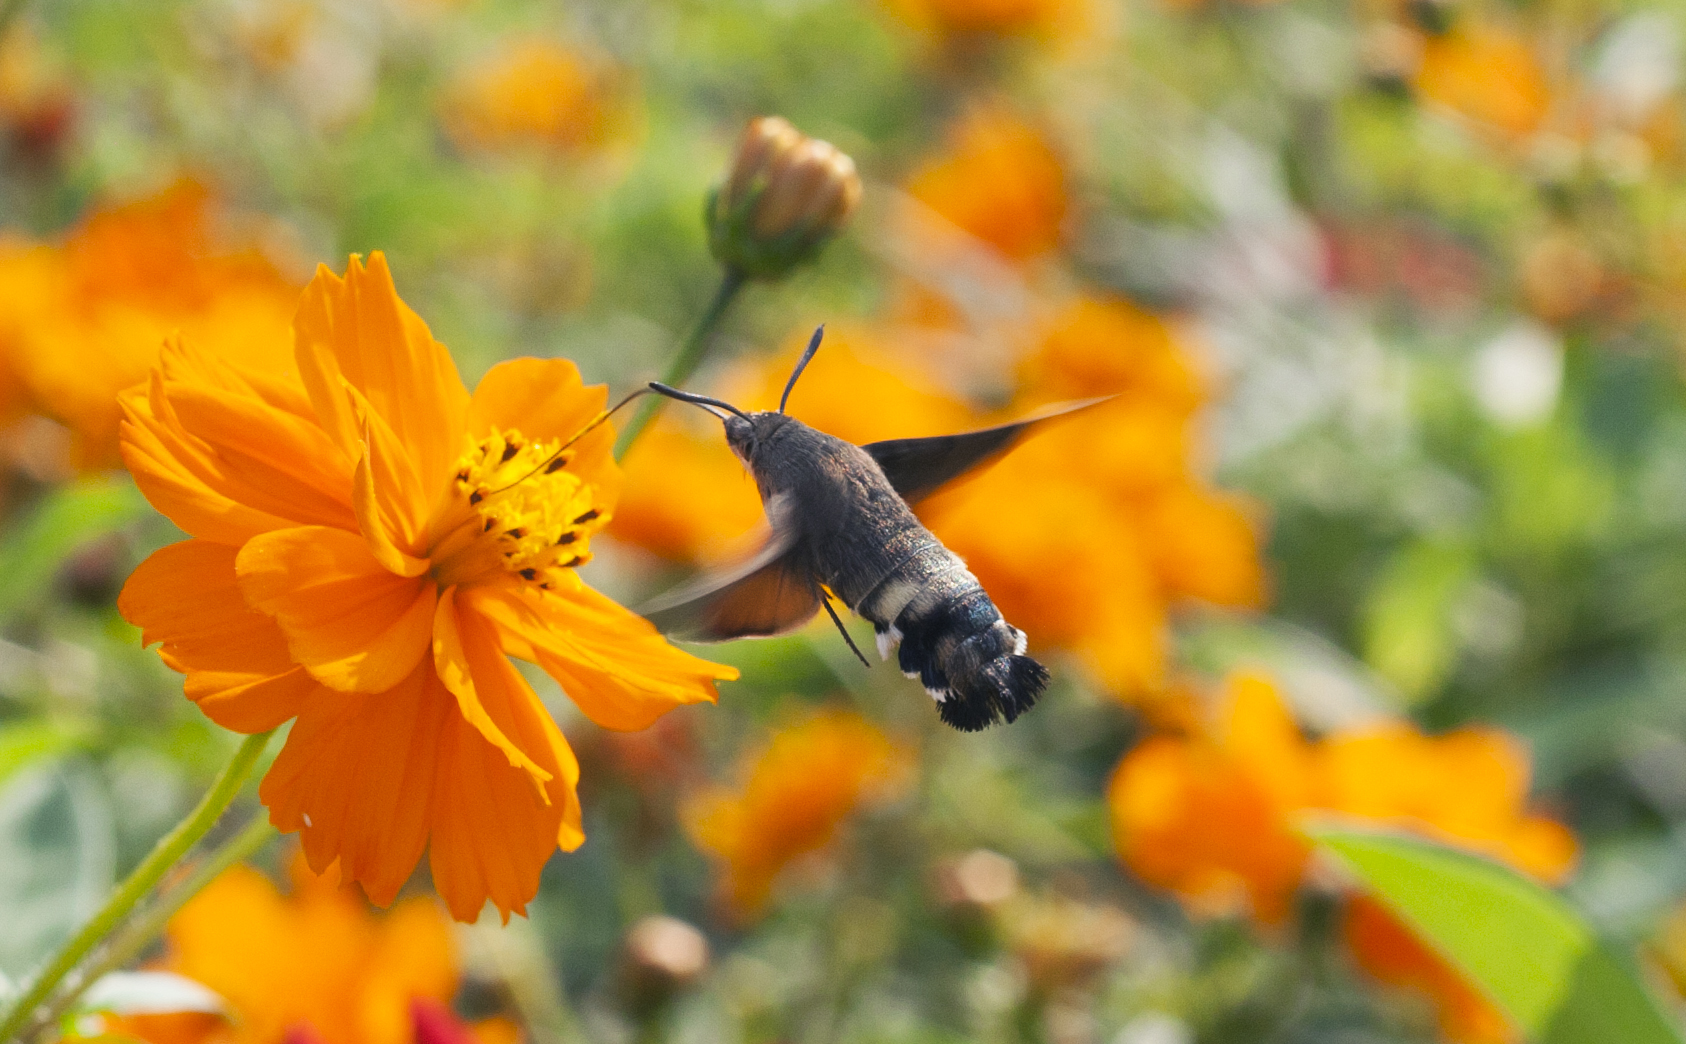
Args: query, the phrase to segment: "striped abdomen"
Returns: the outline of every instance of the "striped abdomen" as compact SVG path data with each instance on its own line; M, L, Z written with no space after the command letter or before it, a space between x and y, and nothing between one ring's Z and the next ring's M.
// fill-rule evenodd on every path
M1050 677L1044 666L1024 654L1027 642L1022 632L1008 624L962 561L927 533L924 545L900 563L852 608L875 625L880 655L887 660L891 648L899 643L899 665L906 676L918 678L937 703L941 718L952 727L974 732L1002 720L1011 722L1033 705Z

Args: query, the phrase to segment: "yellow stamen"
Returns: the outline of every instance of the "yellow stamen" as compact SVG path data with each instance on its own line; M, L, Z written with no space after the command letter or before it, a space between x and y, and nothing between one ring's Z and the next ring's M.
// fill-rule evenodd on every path
M453 484L466 509L459 522L437 540L432 554L435 579L443 586L479 578L496 569L505 569L544 589L563 579L565 571L590 560L589 537L607 523L608 515L595 504L594 490L566 468L571 459L559 440L528 441L517 431L494 430L460 458Z

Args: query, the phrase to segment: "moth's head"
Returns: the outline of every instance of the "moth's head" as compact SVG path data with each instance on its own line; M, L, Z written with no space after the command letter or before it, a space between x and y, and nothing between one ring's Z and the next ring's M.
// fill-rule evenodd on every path
M650 382L649 389L670 398L690 403L706 410L722 420L728 445L739 458L754 468L759 450L780 430L795 421L784 413L788 398L798 378L819 347L824 331L823 326L816 330L810 342L787 382L777 411L760 411L746 412L722 400L679 390L658 382Z
M768 444L776 433L795 421L781 412L773 411L754 411L739 415L728 415L722 418L728 445L741 460L753 466L762 447Z

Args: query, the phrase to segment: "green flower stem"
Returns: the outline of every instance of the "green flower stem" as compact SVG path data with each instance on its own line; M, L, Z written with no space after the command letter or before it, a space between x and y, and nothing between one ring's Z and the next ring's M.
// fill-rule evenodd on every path
M696 323L660 378L661 382L679 388L694 373L705 357L715 333L748 277L739 268L727 266L712 300ZM617 440L614 451L617 460L621 459L667 401L663 396L651 395L643 398Z
M94 917L59 950L0 1021L0 1044L20 1039L20 1030L34 1022L38 1011L69 974L130 915L136 906L212 827L242 789L271 737L273 731L249 736L214 781L210 789L196 807L161 840L135 870L115 890Z
M176 912L233 864L249 857L279 834L261 810L245 827L202 860L182 882L174 886L113 937L94 961L65 978L65 988L41 1008L41 1014L20 1034L23 1041L33 1040L41 1029L56 1023L86 989L105 975L128 965L159 935Z

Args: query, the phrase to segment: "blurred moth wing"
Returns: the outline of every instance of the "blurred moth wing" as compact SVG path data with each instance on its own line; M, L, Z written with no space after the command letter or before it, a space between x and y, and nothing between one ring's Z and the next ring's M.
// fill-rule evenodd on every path
M799 558L800 528L791 498L781 495L766 505L768 533L755 553L741 562L711 573L646 605L641 613L663 632L692 641L715 642L747 637L770 637L799 628L819 611L822 595L811 568Z
M953 435L887 440L866 444L861 447L877 462L894 489L911 506L938 491L942 487L994 462L1040 425L1108 401L1111 395L1051 406L1029 417L996 427Z

